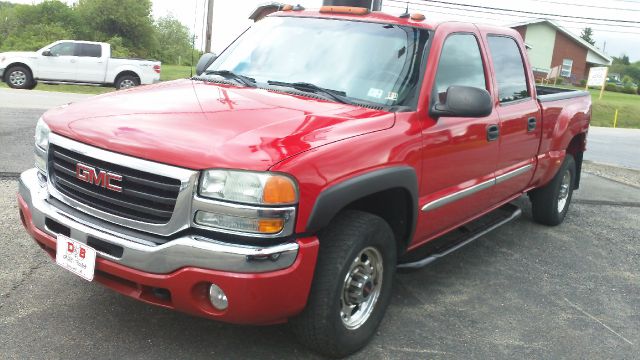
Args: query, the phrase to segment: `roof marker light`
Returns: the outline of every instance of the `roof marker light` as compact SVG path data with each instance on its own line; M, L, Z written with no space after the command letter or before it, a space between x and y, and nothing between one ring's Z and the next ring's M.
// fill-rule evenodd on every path
M366 15L370 13L368 8L357 7L339 6L322 6L320 9L320 13L339 13L343 14L362 15Z
M411 20L416 21L424 21L426 16L420 13L412 13L410 17Z

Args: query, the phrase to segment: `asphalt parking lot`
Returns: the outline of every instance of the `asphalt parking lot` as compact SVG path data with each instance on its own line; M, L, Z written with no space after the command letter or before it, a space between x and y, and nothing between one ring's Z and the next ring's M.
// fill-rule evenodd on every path
M370 345L352 358L357 359L495 358L500 359L524 358L621 359L638 358L640 353L640 188L627 185L585 173L581 189L574 194L574 201L564 224L554 228L533 224L527 199L518 200L524 211L521 218L481 238L463 249L416 272L397 275L392 303L380 329ZM11 175L32 161L30 140L25 144L23 133L31 132L40 110L15 109L18 119L24 119L24 130L6 132L8 110L0 105L0 142L5 150L14 154L0 159L0 217L0 355L2 359L81 358L243 359L248 358L281 359L318 358L296 343L286 326L246 327L229 325L192 317L140 303L115 293L97 284L89 283L55 265L25 233L19 220L16 200L17 182Z

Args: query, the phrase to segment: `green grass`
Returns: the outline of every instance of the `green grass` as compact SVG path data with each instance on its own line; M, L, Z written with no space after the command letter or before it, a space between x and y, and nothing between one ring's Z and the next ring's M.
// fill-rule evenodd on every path
M88 86L86 85L66 85L38 84L35 89L43 91L64 92L72 93L95 94L100 94L115 91L113 87ZM162 65L161 76L161 81L166 81L190 77L190 66L166 65ZM0 88L8 88L5 82L0 82Z
M640 128L640 95L628 94L605 91L601 100L599 100L600 89L588 89L592 97L592 115L591 126L613 127L614 118L616 109L618 110L618 114L617 127L624 128ZM584 87L565 86L558 86L561 87L575 89L584 90Z
M189 66L171 65L162 65L161 70L161 81L166 81L184 78L189 78L191 75L190 68ZM195 67L193 72L195 75Z
M108 92L115 90L114 88L94 86L67 85L38 84L35 89L43 91L62 92L74 93L95 94L100 94ZM0 83L0 88L9 88L5 82Z

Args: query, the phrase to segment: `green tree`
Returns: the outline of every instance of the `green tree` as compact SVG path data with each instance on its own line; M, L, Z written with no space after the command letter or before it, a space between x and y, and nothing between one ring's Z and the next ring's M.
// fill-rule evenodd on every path
M84 39L98 41L106 41L116 36L122 38L123 45L129 49L134 56L149 56L158 44L154 36L153 20L151 14L151 0L80 0L74 8L83 23L79 33Z
M620 57L612 56L612 64L615 65L623 65L625 66L630 65L630 61L628 55L622 53Z
M592 28L588 27L587 27L583 29L581 34L580 37L587 42L592 45L595 45L595 41L593 38L593 32Z
M158 19L154 24L155 31L155 35L159 45L153 53L153 57L165 63L174 64L182 63L183 64L190 64L191 59L191 36L188 28L175 18L169 15Z
M78 25L77 17L73 10L65 4L56 0L51 0L35 5L18 5L12 6L0 2L0 50L36 50L54 41L62 39L73 39Z

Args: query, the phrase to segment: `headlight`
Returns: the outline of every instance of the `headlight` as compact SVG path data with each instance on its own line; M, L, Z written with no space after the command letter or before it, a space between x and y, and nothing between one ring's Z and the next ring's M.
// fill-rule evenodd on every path
M40 118L37 123L35 133L35 145L39 147L40 149L44 150L48 150L50 129L43 120L44 119Z
M38 169L42 175L47 176L47 164L49 141L49 137L50 131L49 127L45 124L41 117L37 123L36 127L35 136L35 146L34 150L35 160L35 165Z
M271 173L263 173L244 171L220 170L211 170L203 172L199 192L201 196L214 199L251 204L264 205L274 205L293 204L297 202L297 189L293 180L287 176Z
M193 220L196 226L210 228L220 231L248 236L277 237L287 236L293 233L298 192L295 181L287 176L274 173L227 170L209 170L202 173L199 189L199 197L195 197L194 204L195 213Z

